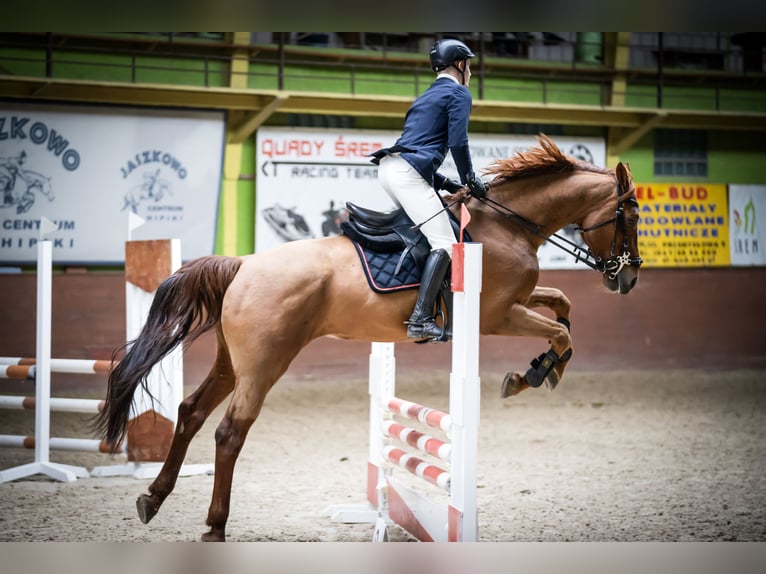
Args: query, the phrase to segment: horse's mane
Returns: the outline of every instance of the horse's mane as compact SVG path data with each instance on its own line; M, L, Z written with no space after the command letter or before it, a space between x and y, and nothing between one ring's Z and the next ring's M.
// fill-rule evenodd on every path
M494 174L496 182L499 179L505 180L514 179L548 173L558 173L577 170L583 170L609 174L609 170L604 169L564 154L549 137L542 133L537 136L539 147L533 147L525 151L517 151L515 155L509 158L495 161L484 170L484 174Z

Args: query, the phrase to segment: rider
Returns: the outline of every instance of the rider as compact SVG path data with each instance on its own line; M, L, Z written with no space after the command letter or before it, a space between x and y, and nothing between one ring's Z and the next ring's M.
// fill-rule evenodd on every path
M372 154L374 163L379 165L378 178L381 185L397 206L402 207L407 214L420 228L430 244L431 250L424 267L416 304L407 324L408 338L443 341L443 331L434 320L434 305L451 260L451 247L456 241L443 201L436 191L442 189L454 193L467 184L473 196L481 198L486 195L487 187L474 173L469 149L467 132L472 101L468 88L471 76L470 61L476 55L462 42L455 39L441 39L434 43L429 53L431 68L438 74L431 86L413 102L405 117L402 134L392 147L381 149ZM452 155L462 184L437 172L449 150Z
M2 182L3 200L3 205L12 205L17 199L14 194L14 190L18 178L22 179L28 186L29 182L22 166L25 162L26 158L26 153L23 149L17 157L6 157L0 158L0 182Z

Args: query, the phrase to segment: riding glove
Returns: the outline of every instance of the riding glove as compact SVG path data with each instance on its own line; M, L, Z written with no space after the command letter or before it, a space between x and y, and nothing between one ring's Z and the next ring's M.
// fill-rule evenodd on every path
M467 180L467 184L470 190L472 196L478 199L483 199L487 195L488 186L480 179L475 176L475 174L470 174Z
M441 186L441 189L445 190L451 193L455 193L462 189L463 185L458 181L447 178L445 178Z

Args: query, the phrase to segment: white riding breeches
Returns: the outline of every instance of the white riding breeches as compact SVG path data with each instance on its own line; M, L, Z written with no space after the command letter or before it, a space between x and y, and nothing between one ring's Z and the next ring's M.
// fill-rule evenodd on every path
M427 239L432 250L443 249L451 256L452 246L457 241L451 226L449 216L444 210L444 205L431 185L427 183L414 168L397 154L392 154L381 158L378 168L378 179L382 187L397 206L402 207L416 225L428 220L419 228Z

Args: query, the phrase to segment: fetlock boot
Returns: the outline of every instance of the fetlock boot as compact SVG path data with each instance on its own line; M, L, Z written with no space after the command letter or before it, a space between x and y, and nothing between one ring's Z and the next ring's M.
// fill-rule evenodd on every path
M446 250L438 249L430 252L424 267L417 300L413 311L407 323L407 332L408 338L421 339L431 339L444 340L442 327L437 325L434 318L434 306L441 289L441 285L444 279L450 264L450 257Z

